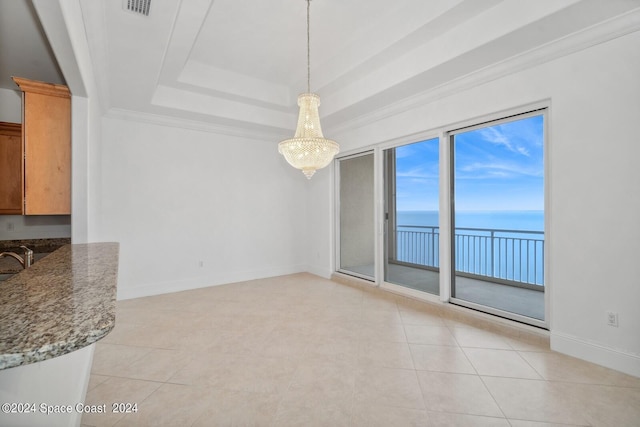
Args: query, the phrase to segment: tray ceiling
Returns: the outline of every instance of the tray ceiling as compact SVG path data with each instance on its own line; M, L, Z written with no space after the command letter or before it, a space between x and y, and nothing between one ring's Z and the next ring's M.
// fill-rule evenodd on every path
M123 10L121 1L79 0L102 105L107 114L159 121L176 120L192 124L258 132L270 138L289 136L295 126L297 94L306 91L306 0L152 0L149 17ZM573 40L574 50L584 47L585 38L576 37L611 20L627 18L626 32L638 30L637 16L640 6L639 0L564 0L542 1L518 0L355 0L313 0L311 4L311 89L322 97L320 112L326 135L373 112L405 101L419 94L441 91L470 76L479 75L500 64L528 55L542 62L546 51L549 58L561 51L568 53L567 40ZM587 41L592 43L604 41L606 36ZM559 44L564 50L548 49Z

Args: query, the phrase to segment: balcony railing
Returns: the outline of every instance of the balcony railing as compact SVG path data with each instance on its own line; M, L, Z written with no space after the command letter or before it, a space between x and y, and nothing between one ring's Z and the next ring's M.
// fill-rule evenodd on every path
M539 287L544 285L544 232L536 231L471 228L455 228L455 262L456 274L488 280L487 278L508 284ZM439 227L427 226L399 225L396 231L396 241L397 247L395 258L397 262L433 269L439 269Z

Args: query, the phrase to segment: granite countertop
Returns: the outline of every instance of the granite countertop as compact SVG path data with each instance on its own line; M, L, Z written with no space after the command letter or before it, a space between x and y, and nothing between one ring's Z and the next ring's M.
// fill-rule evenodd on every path
M5 241L0 241L0 252L16 252L19 256L24 257L24 250L19 247L23 245L34 251L34 263L38 261L61 247L72 242L70 238L48 238L46 239L9 240ZM23 270L22 265L15 259L11 257L0 258L0 274L12 274L17 273Z
M111 331L115 324L115 314L119 243L91 243L65 245L29 268L0 283L0 370L54 358L84 347L101 339Z

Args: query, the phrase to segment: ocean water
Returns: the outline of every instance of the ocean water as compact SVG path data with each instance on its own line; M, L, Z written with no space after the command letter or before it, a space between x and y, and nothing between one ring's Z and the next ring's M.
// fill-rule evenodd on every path
M544 211L466 211L456 213L455 222L456 228L454 246L456 271L482 276L489 276L511 281L540 285L544 285ZM396 256L399 261L431 267L439 267L440 258L438 241L441 237L439 232L437 211L406 211L397 213Z
M456 228L474 228L529 231L544 231L544 211L463 211L461 212L456 212L455 223ZM399 211L397 214L397 225L402 226L438 226L438 211Z

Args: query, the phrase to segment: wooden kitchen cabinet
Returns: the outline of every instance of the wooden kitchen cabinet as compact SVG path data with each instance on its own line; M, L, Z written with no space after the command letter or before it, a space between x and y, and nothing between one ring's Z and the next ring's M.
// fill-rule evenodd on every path
M21 152L24 156L20 165L22 173L20 173L21 205L19 213L26 215L67 215L71 213L71 95L66 86L12 77L22 92ZM0 191L0 201L4 200L2 195ZM0 205L0 213L10 213L2 211Z
M22 133L20 123L14 123L0 122L0 214L21 214L23 205L23 172L22 168L23 164Z

